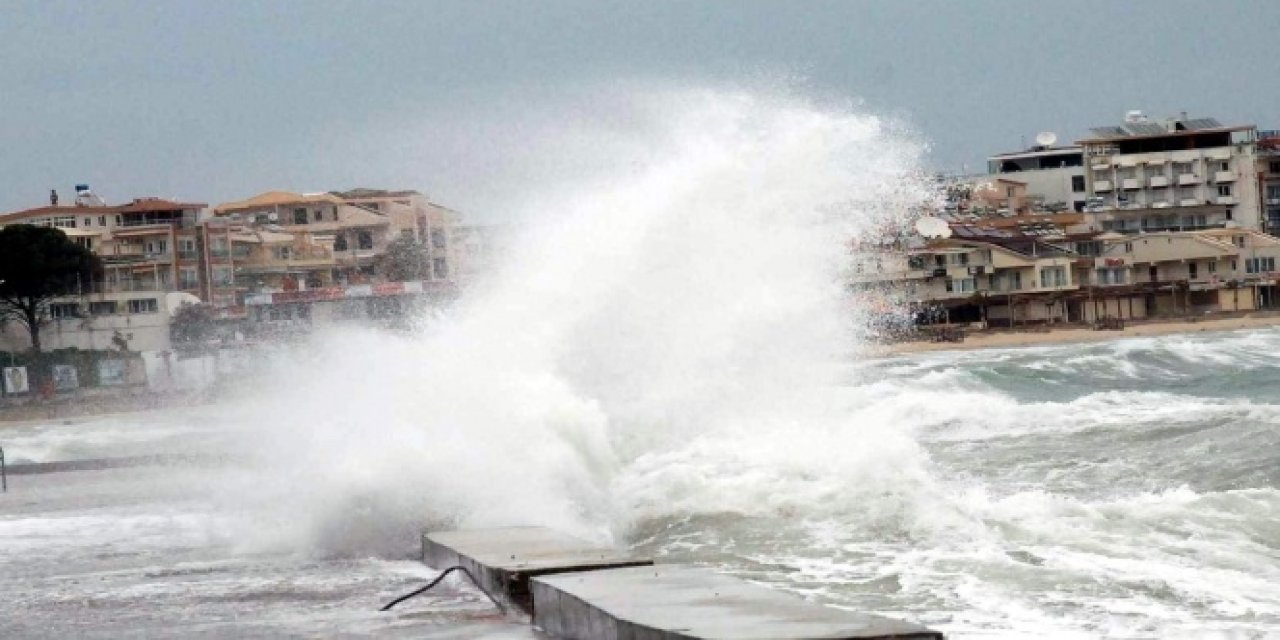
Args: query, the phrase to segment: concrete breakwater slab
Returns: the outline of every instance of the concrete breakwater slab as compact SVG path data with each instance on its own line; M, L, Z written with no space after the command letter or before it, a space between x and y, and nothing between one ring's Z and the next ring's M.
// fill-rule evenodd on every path
M530 578L541 575L590 571L604 569L653 565L652 559L636 556L624 550L601 546L545 527L509 527L477 530L426 532L422 539L422 561L431 567L442 570L455 566L463 566L472 574L484 589L495 595L503 595L527 612L531 612Z
M682 639L756 640L823 639L904 639L941 640L942 634L914 624L812 604L798 597L704 569L685 565L657 565L565 574L545 575L532 580L534 624L553 637L575 640L655 640Z

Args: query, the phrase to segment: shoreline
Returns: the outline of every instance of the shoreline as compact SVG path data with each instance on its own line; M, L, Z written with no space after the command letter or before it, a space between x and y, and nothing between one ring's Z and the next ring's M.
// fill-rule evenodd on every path
M977 331L966 334L963 342L935 342L915 341L876 345L867 350L874 357L886 357L938 351L972 350L1045 346L1100 342L1128 338L1229 331L1280 326L1280 312L1249 312L1239 316L1192 319L1181 318L1128 323L1123 330L1097 330L1081 325L1060 325L1036 331L1017 331L1002 329Z

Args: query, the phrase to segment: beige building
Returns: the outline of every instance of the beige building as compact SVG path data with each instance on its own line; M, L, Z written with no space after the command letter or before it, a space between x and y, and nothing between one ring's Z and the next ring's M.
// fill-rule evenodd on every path
M84 284L100 292L165 291L181 291L202 297L205 292L200 277L202 258L200 249L202 241L199 220L206 204L179 202L153 197L135 199L124 205L107 205L99 200L86 202L83 198L70 205L54 204L0 215L0 225L25 224L58 228L68 236L100 257L104 266L103 282Z
M350 191L309 194L274 191L216 207L214 219L221 230L229 260L222 277L212 277L213 282L226 282L228 273L237 291L291 291L378 281L377 260L397 238L409 238L424 245L432 281L449 281L456 256L449 236L457 214L433 203L417 191L390 191L359 189Z
M1264 228L1259 202L1257 174L1256 126L1224 126L1212 118L1190 119L1185 116L1153 122L1138 112L1131 112L1122 125L1092 129L1095 137L1080 141L1084 151L1087 204L1091 230L1130 233L1142 231L1188 230L1231 227L1259 230Z

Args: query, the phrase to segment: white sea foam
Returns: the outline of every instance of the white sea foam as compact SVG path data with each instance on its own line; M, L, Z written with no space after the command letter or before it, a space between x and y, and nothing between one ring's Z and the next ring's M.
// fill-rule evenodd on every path
M247 509L271 543L362 549L374 539L433 518L465 525L543 524L604 538L638 520L688 513L790 509L907 487L924 480L923 456L909 436L875 415L849 417L851 394L839 386L839 362L855 348L859 309L851 308L841 278L852 238L869 238L901 226L927 193L913 178L918 148L880 119L821 107L791 94L672 90L634 96L628 113L610 114L610 127L629 121L642 136L610 147L625 154L585 185L541 185L561 197L552 208L528 213L507 263L454 308L412 336L393 337L347 329L316 337L304 354L270 372L271 389L242 419L270 464L252 483ZM271 512L280 527L264 524L260 512ZM235 489L232 500L246 502L246 487Z

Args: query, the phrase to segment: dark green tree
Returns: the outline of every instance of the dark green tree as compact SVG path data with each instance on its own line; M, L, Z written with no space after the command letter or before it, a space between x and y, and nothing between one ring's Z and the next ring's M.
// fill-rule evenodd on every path
M41 352L40 328L48 319L48 304L58 297L80 293L101 275L101 262L92 252L71 240L60 229L19 224L7 226L0 230L0 315L15 319L29 331L33 352Z
M178 307L175 311L170 323L171 341L179 350L188 352L201 350L209 339L216 337L218 331L216 316L212 308L207 304L184 303Z
M389 243L384 254L379 257L376 267L379 274L392 281L430 280L432 264L427 245L407 236L403 236Z

